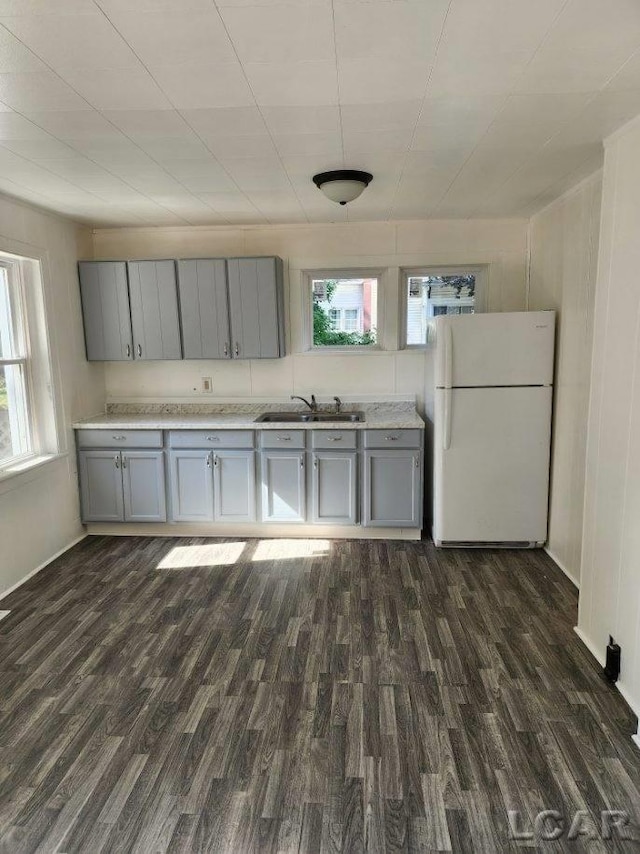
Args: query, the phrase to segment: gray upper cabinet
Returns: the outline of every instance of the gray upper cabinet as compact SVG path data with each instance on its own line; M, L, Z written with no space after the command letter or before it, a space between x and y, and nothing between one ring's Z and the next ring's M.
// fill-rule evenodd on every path
M293 451L289 452L264 450L261 453L261 476L262 480L261 499L261 519L265 522L304 522L306 518L306 498L305 451Z
M227 260L232 353L235 358L278 358L285 354L282 260L274 257L236 258Z
M120 522L124 520L124 504L122 483L121 454L116 450L86 450L78 453L82 521L107 522Z
M231 357L231 348L226 263L225 259L199 259L178 261L178 282L180 301L180 311L184 359L219 359Z
M421 527L422 487L422 455L420 450L376 450L364 451L363 525L368 526L401 527Z
M357 464L358 456L356 452L343 452L319 451L312 454L312 520L314 524L353 525L357 524Z
M132 451L122 452L121 459L124 499L124 520L131 522L166 522L165 478L164 473L164 451Z
M216 522L254 522L256 517L255 480L255 452L248 450L223 450L213 452L214 466L214 517Z
M133 346L126 267L126 262L90 261L78 262L87 360L129 360L133 358Z
M144 261L128 262L129 288L133 335L134 355L136 359L157 360L178 360L182 358L175 263L172 259L165 261Z

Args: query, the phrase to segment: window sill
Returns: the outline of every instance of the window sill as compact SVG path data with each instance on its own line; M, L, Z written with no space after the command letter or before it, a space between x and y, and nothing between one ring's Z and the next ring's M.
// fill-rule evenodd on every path
M0 494L8 491L21 485L21 481L27 481L31 479L29 475L50 463L66 457L67 453L55 453L57 454L34 455L7 465L7 466L0 468Z

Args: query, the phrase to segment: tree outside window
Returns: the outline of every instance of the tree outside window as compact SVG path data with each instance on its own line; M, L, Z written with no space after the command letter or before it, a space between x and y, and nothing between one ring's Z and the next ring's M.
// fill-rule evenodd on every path
M317 347L328 346L369 346L376 344L377 300L378 279L374 278L312 279L313 335L313 345Z

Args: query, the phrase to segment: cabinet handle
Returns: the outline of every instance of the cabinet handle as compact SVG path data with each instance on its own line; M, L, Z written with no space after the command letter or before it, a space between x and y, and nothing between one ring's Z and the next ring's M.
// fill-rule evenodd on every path
M414 459L416 469L417 468L419 467L419 457L416 456Z
M206 457L206 465L209 469L211 466L211 460L212 452L209 452Z
M225 341L224 346L224 356L227 357L229 356L229 346L228 342Z
M127 460L126 456L122 456L122 468L125 469L127 468Z
M317 470L318 468L318 461L317 457L314 461L313 466L314 464L314 469Z
M304 456L302 456L300 460L300 467L303 468L304 468Z
M234 348L235 356L237 357L239 356L240 350L238 342L236 342L235 345L235 350Z
M291 441L291 436L277 436L277 441Z
M126 356L128 359L131 358L131 348L130 344L127 344L126 347Z
M327 441L332 442L337 442L342 441L343 436L339 436L337 437L327 437Z
M142 349L140 344L138 344L137 347L137 353L138 357L142 357Z
M124 435L113 435L112 438L112 440L118 441L122 441L126 440L126 436Z
M207 436L207 441L214 442L218 442L220 441L220 437L216 436Z
M392 435L388 435L384 437L386 441L397 441L399 437L396 435L397 436Z
M114 458L115 468L118 469L120 468L120 454L116 454Z
M218 465L218 459L217 455L214 454L213 457L213 463L214 467L217 467Z

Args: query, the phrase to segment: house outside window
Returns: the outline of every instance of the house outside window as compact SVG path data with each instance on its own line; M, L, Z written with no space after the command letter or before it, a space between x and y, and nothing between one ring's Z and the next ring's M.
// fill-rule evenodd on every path
M375 346L377 339L378 311L378 276L370 275L358 275L355 270L323 275L309 274L311 298L311 329L310 342L313 349L329 347L339 348L368 347Z
M18 264L2 259L0 263L0 466L28 455L32 449L32 438L30 426L30 385L27 331L22 292L22 283Z
M459 268L427 268L420 270L404 271L405 327L405 347L426 346L428 329L434 318L443 315L456 315L471 314L483 310L483 301L487 271L486 267L463 267Z

